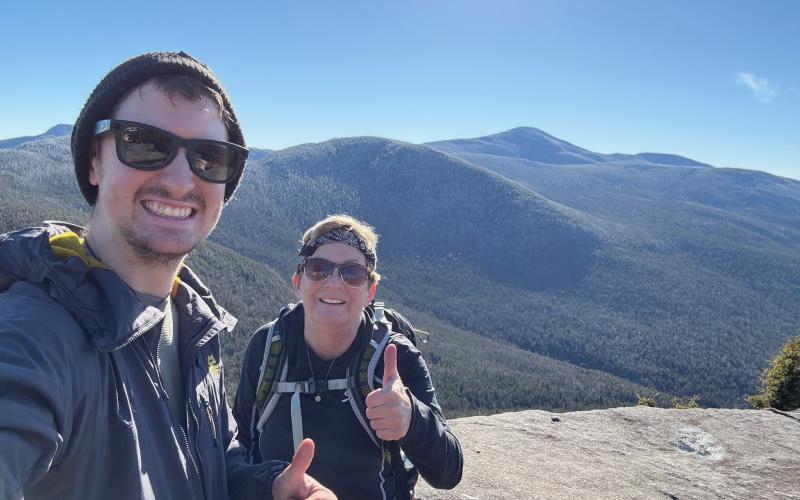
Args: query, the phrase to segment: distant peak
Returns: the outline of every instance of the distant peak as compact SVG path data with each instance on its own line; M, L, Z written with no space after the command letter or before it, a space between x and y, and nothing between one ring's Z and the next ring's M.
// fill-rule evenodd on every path
M645 153L640 153L634 156L656 164L680 166L703 167L711 167L711 165L703 163L678 155L658 153L644 152Z
M26 136L0 140L0 149L10 149L29 142L40 140L52 140L55 138L67 137L71 134L73 127L72 125L62 124L57 124L42 134L35 136Z
M542 135L552 137L551 135L540 129L533 127L522 126L510 129L504 132L501 132L494 135L501 135L505 134L514 135L531 135L529 134Z
M492 135L487 137L502 138L506 138L518 140L536 140L538 141L545 140L553 144L562 145L577 150L586 151L586 150L568 142L558 138L540 129L532 127L517 127L507 131Z
M428 145L445 152L452 154L484 154L516 158L551 164L578 164L595 163L601 160L602 156L560 139L537 128L531 127L517 127L506 131L491 135L470 139L459 139L429 143Z
M572 165L606 163L649 164L667 166L709 167L711 166L679 155L656 153L640 153L635 155L618 153L612 154L603 154L588 150L554 136L538 128L526 126L521 126L487 136L468 139L457 139L426 143L431 147L440 151L458 156L475 154L522 159L545 164L568 164Z
M66 124L57 124L46 131L43 135L50 136L61 136L70 135L74 126Z

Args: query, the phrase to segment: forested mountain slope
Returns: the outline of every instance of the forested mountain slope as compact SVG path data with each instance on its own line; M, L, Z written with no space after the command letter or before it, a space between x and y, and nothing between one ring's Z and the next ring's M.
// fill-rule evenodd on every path
M542 408L558 411L629 404L637 393L652 393L653 390L604 373L582 368L525 351L515 346L467 332L395 302L419 326L434 333L431 341L422 346L436 381L440 399L448 415L458 416L527 408ZM286 234L286 241L274 252L288 263L288 269L275 270L214 242L206 242L188 257L187 262L212 288L218 301L240 319L234 334L223 339L229 398L234 393L239 374L240 361L250 336L257 327L270 320L285 303L294 300L288 277L295 260L297 229L282 225L277 219L274 226L259 226L261 231L248 233L266 247L269 242L264 236L271 234ZM70 160L68 138L28 141L20 146L0 150L0 232L38 225L43 220L62 220L85 224L90 212L77 188ZM236 200L229 208L235 207L241 200ZM229 224L224 220L219 230Z
M385 276L378 295L436 333L428 348L437 384L458 414L517 408L571 409L610 406L633 401L636 392L699 394L704 405L742 406L742 395L753 392L758 375L785 340L797 334L800 309L800 183L757 172L713 168L679 156L650 153L635 155L592 153L532 129L516 129L493 139L459 140L457 145L414 145L378 138L349 138L261 153L249 165L243 183L208 245L190 257L201 276L216 283L217 294L243 322L227 346L230 371L253 328L275 315L281 303L292 299L288 285L303 229L330 213L347 212L371 222L381 235L379 271ZM85 216L87 212L74 184L66 140L47 139L0 151L0 212L4 230L45 217Z

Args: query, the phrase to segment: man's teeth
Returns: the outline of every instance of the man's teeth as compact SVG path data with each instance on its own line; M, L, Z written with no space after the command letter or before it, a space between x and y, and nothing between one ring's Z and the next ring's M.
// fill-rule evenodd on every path
M336 299L320 298L319 300L324 303L331 304L344 304L344 301Z
M185 207L178 208L169 206L153 201L145 201L143 204L147 210L157 215L166 217L177 218L188 218L192 213L193 208Z

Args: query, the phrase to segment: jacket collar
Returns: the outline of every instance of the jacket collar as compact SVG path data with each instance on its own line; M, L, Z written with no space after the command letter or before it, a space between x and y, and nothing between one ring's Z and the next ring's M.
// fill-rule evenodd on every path
M125 346L163 319L163 312L156 308L142 304L132 289L113 271L87 253L78 226L66 226L60 223L0 235L0 292L18 281L26 281L46 289L50 296L67 310L86 332L95 348L104 351L111 351ZM183 266L173 289L173 296L180 309L185 309L197 328L210 322L211 326L200 340L201 344L223 329L231 330L237 320L216 303L208 289L190 269Z

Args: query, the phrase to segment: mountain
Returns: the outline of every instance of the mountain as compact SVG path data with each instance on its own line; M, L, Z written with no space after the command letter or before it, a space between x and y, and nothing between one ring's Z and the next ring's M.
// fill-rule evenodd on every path
M787 339L797 335L796 317L800 317L800 220L800 183L757 172L707 167L677 156L599 155L532 129L516 129L487 139L446 141L460 146L416 145L374 137L345 138L274 151L250 160L242 183L209 243L190 257L201 276L215 283L216 294L243 321L235 334L225 342L228 368L234 374L248 337L256 326L273 318L282 302L292 300L288 279L294 269L299 238L310 224L330 213L348 212L373 224L381 235L379 297L408 315L420 327L435 334L425 349L446 409L460 415L535 407L559 411L614 406L635 401L635 394L699 395L704 405L742 406L744 394L753 394L759 373ZM88 212L73 181L67 138L36 140L0 153L0 230L33 224L42 217L85 218ZM549 156L535 156L542 147Z
M259 160L272 153L274 151L267 149L263 149L251 147L248 147L249 151L248 160L253 161Z
M552 164L572 164L595 163L604 161L604 156L584 149L550 135L538 129L529 127L520 127L504 132L484 137L471 139L459 139L428 143L427 146L440 151L452 154L464 154L475 153L524 159L531 161Z
M681 156L656 153L642 153L631 155L618 153L609 155L592 152L557 138L541 130L530 127L519 127L508 131L480 138L451 140L427 143L426 145L434 149L461 157L468 157L473 154L513 158L551 165L573 165L607 163L636 163L679 166L707 167L711 166Z
M567 287L581 280L590 265L591 253L598 243L590 222L581 215L493 175L425 147L376 138L337 139L318 145L304 145L278 152L252 165L237 195L238 200L224 213L225 230L214 238L257 260L265 259L261 247L263 238L274 242L283 238L281 233L269 238L275 227L294 229L282 243L293 250L303 229L328 213L347 212L360 215L379 228L385 228L381 253L389 261L396 259L424 259L426 266L436 260L455 260L489 276L494 281L508 283L530 290ZM270 265L280 265L283 257L275 261L266 260ZM264 237L255 239L249 236L254 231ZM501 222L495 217L499 213L505 214Z
M42 134L35 136L29 136L0 140L0 149L6 149L13 148L25 143L45 139L67 136L71 135L73 125L59 124L52 127Z
M578 165L550 164L489 153L498 150L472 147L468 158L427 147L374 138L351 138L289 148L252 164L246 179L213 239L289 275L296 261L292 254L303 228L328 213L347 212L368 220L382 233L382 292L389 303L400 303L465 330L574 365L599 370L668 392L701 395L706 405L741 405L770 357L797 331L795 319L800 312L800 259L796 250L800 245L800 183L756 172L693 166L609 162ZM518 151L530 151L534 147L518 142Z
M697 392L712 400L734 404L733 394L748 392L747 386L734 383L757 377L757 369L745 376L744 366L766 366L758 351L776 353L780 344L798 330L792 315L800 295L797 285L800 274L800 182L752 171L666 164L624 163L546 164L504 151L500 154L482 138L462 144L462 152L451 150L450 155L499 175L557 203L593 216L602 229L603 243L595 254L594 276L576 293L587 296L592 304L634 320L626 325L599 323L594 329L612 344L635 342L654 366L669 366L673 381L663 386L651 375L633 379L682 392ZM703 364L731 366L701 374ZM622 347L606 354L599 357L616 358L625 354ZM710 388L727 385L727 397ZM685 352L683 361L665 353ZM622 376L619 368L605 368ZM728 383L719 378L727 370ZM533 147L522 143L519 150Z
M439 397L448 416L456 416L537 407L558 411L605 407L631 403L638 394L651 394L656 390L599 371L583 368L521 349L515 345L469 332L405 305L397 299L389 303L400 309L419 327L434 333L432 341L421 346L437 384ZM246 174L245 189L228 208L231 212L215 231L215 241L206 242L188 257L187 262L213 288L217 300L240 319L234 334L222 340L227 372L226 385L229 398L234 395L244 350L253 331L274 317L281 306L294 299L288 278L294 267L297 240L308 221L294 228L280 218L281 197L270 199L270 209L278 218L266 219L264 197L257 189L248 190L261 165L251 164ZM67 137L29 142L13 149L0 150L0 232L37 225L43 220L65 220L85 224L90 213L75 184ZM233 249L245 246L261 260L256 261ZM282 191L271 184L281 182L268 176L260 181L262 185L272 185L275 194ZM292 190L304 189L308 179L288 184ZM315 213L307 212L309 220L318 218ZM381 248L382 265L388 259ZM388 275L385 283L390 285L395 279ZM308 204L297 200L301 207ZM327 183L320 179L319 187Z

